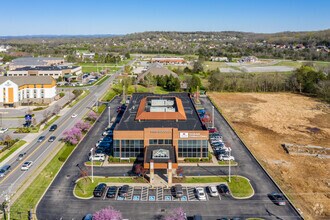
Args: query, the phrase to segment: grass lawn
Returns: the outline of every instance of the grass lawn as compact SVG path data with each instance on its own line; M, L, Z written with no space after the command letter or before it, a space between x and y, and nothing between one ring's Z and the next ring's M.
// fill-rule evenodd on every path
M218 164L221 166L229 166L229 162L227 161L218 161ZM235 161L231 161L230 165L231 163L231 166L236 166L239 164Z
M101 105L96 108L96 106L93 107L93 111L99 114L100 114L104 111L107 106L104 104Z
M0 162L4 161L7 158L13 153L26 143L26 141L22 140L20 140L14 144L11 148L1 153L0 158Z
M204 68L208 70L216 70L217 68L224 67L228 67L228 65L224 62L217 62L205 61L203 64Z
M99 161L93 161L93 166L100 166L104 163L103 162ZM87 161L86 163L85 161L85 165L91 166L92 162L91 164L91 161Z
M89 198L93 196L93 191L96 186L100 183L106 183L107 185L111 185L111 183L128 183L126 184L133 183L147 183L147 182L144 178L130 177L94 177L94 183L91 182L91 177L86 177L88 178L81 179L77 182L75 187L74 190L75 195L76 195L83 198Z
M104 76L95 83L95 85L100 85L110 77L111 76L107 75L105 76Z
M45 130L50 126L59 118L61 117L58 115L56 115L56 116L51 119L51 120L46 123L43 129L44 130Z
M238 198L243 197L248 197L253 195L253 189L249 182L246 178L239 176L232 176L231 178L231 182L229 182L229 180L227 176L214 176L210 177L186 177L177 179L173 179L173 182L184 183L227 183L233 196Z
M107 102L111 100L111 99L117 95L117 94L114 90L110 89L110 91L109 89L103 97L102 97L101 101L106 101Z
M55 156L47 165L24 192L20 196L11 207L11 215L12 219L28 219L28 212L31 208L35 208L36 205L47 188L57 173L64 162L73 150L75 146L64 145L61 149Z
M285 61L281 61L275 64L274 66L286 66L298 68L303 64L301 62L286 60Z
M72 107L76 104L81 100L85 98L90 92L89 90L84 90L82 94L72 102L68 105L71 107Z

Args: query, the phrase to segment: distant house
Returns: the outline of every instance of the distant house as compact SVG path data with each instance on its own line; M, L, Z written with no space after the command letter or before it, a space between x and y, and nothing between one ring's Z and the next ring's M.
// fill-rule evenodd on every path
M229 62L228 58L226 57L219 57L211 56L210 61L217 62Z
M247 57L243 57L239 60L237 61L240 63L254 63L258 61L258 58L254 56L249 56Z
M153 76L169 76L171 75L175 77L176 78L178 78L178 75L175 73L171 71L164 67L163 66L163 65L159 63L155 63L151 65L150 66L147 70L147 71L140 73L140 74L137 78L138 81L143 80L145 76L149 75L149 74Z
M166 58L151 58L150 62L153 63L160 63L165 65L170 64L184 64L185 62L184 58L176 58L168 57Z

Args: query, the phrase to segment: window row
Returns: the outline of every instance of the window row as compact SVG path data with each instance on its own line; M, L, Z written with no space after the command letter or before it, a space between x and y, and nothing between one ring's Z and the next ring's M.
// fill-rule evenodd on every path
M172 145L172 140L170 139L150 139L149 141L149 145Z

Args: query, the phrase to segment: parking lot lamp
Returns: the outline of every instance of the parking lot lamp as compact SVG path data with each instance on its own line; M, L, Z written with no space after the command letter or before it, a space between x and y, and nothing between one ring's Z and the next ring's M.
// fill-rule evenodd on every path
M214 106L212 106L212 128L214 128Z
M92 175L92 183L94 183L93 172L93 150L95 149L91 148L90 152L91 150L91 161Z
M111 108L109 104L108 109L108 126L110 129L110 120L111 122L110 115L110 108Z
M229 182L231 182L231 148L229 151Z

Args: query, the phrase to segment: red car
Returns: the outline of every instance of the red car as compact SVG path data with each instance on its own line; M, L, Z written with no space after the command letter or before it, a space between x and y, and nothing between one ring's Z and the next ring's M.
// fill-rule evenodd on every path
M215 128L208 128L209 132L210 133L214 133L218 132L217 128L213 127Z

